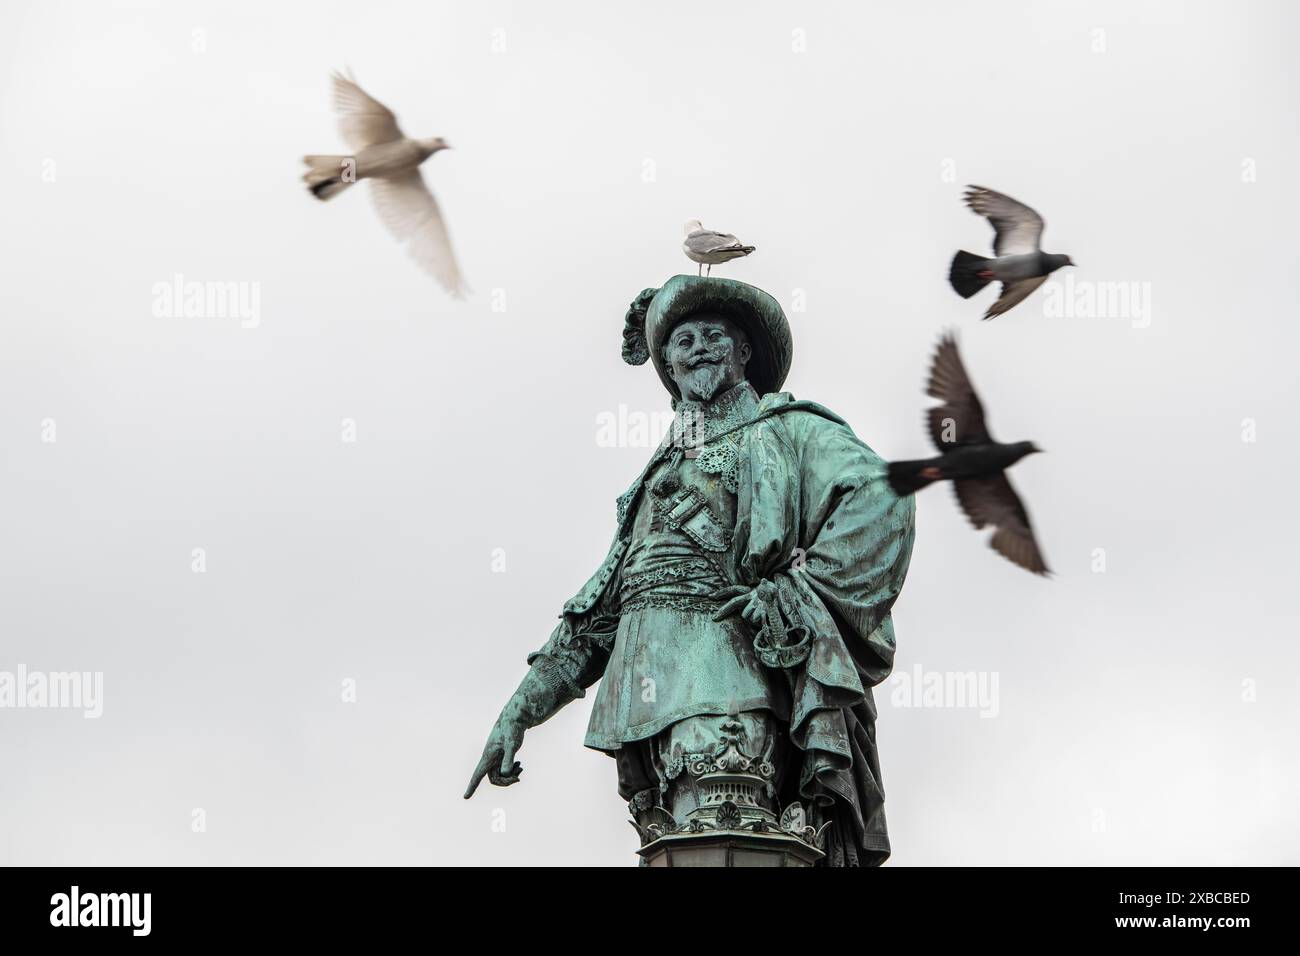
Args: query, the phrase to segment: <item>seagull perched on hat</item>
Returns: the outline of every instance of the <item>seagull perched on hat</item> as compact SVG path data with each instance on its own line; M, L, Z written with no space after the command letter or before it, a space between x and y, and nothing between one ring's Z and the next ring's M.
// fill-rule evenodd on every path
M756 247L743 245L734 235L704 229L700 220L689 220L684 227L684 240L682 248L688 258L702 266L708 265L711 275L711 266L746 256L753 252Z

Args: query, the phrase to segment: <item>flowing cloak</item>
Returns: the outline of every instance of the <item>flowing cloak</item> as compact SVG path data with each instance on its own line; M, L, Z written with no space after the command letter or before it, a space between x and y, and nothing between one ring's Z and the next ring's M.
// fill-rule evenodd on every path
M834 865L878 865L890 855L875 735L876 710L871 689L890 674L896 644L890 612L904 582L914 539L914 502L893 492L887 481L887 463L856 437L843 420L817 403L796 400L788 393L771 393L763 397L753 420L738 427L741 439L737 495L735 583L753 587L766 578L778 586L782 621L809 628L813 639L807 660L789 671L792 701L789 735L798 755L797 796L812 804L827 823L827 863ZM671 439L671 434L629 490L618 499L618 529L606 560L578 594L565 604L560 622L544 647L529 656L530 663L543 655L562 664L580 688L588 687L602 676L617 631L618 605L612 582L627 546L637 497Z

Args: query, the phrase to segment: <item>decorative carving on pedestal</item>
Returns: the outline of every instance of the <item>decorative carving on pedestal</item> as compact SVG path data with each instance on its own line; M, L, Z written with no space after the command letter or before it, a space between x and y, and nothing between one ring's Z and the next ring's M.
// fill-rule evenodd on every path
M772 781L776 769L771 762L771 743L761 757L747 754L741 746L742 723L733 717L724 724L721 739L714 752L674 755L673 764L680 758L685 771L693 777L698 804L680 822L662 806L644 806L645 800L635 800L628 806L635 818L630 821L641 837L640 855L647 866L811 866L823 857L825 823L819 830L808 824L804 807L796 802L786 807L779 818L763 804L773 794Z

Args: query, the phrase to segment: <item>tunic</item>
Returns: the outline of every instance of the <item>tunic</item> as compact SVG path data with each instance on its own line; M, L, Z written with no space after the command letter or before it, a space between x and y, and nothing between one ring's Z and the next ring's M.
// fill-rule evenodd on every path
M737 489L732 475L707 471L715 464L678 448L652 467L646 483L651 493L640 496L617 581L619 622L609 661L595 700L585 742L590 747L613 753L625 744L648 738L686 717L767 709L788 719L788 694L758 662L748 628L737 615L716 623L711 617L720 605L709 596L733 581ZM694 414L693 429L698 439L754 417L759 401L746 381L705 407L691 408L679 402L678 421Z

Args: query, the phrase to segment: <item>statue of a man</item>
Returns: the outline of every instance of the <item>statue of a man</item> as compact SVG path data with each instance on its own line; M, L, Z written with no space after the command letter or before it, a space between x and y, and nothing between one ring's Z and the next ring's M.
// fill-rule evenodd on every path
M586 585L566 603L551 638L528 658L530 669L497 719L465 796L471 795L484 776L499 787L518 782L521 767L515 760L525 734L600 680L585 743L616 758L619 791L638 822L669 821L656 834L692 818L706 799L703 774L741 768L753 775L752 802L776 815L792 805L817 834L826 865L877 865L890 855L874 731L875 709L871 688L888 677L895 647L890 611L904 581L914 537L913 500L896 496L886 480L887 465L830 410L780 391L793 357L789 324L777 301L759 289L733 280L679 275L635 299L625 321L623 356L631 365L651 361L673 399L674 427L617 505L617 530L608 556Z

